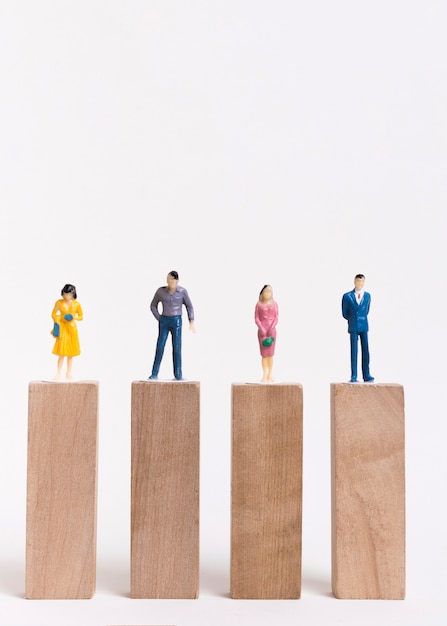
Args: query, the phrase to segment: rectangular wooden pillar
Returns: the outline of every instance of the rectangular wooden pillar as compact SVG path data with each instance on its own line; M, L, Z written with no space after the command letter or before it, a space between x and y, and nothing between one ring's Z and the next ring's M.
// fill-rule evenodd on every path
M132 395L131 528L131 598L197 598L199 590L199 438L200 416L200 384L196 382L132 382Z
M26 597L30 599L80 599L91 598L95 592L96 572L96 525L98 382L53 383L49 382L31 382L29 386L28 425L27 509L26 530Z
M404 391L401 385L389 384L333 383L331 387L332 490L332 587L334 595L339 598L362 599L403 599L405 595L405 470L404 447Z
M232 384L232 506L231 553L231 597L237 599L298 599L301 593L302 480L303 389L300 384Z

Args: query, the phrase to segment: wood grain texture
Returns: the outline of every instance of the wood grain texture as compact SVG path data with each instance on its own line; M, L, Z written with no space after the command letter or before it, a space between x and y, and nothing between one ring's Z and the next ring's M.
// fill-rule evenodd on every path
M302 444L303 398L302 386L298 384L233 384L232 389L232 519L231 542L231 597L237 599L300 599L301 589L302 482Z
M132 461L131 494L131 598L197 598L199 590L199 450L200 416L200 384L196 382L132 382Z
M333 383L331 387L332 490L332 587L334 595L339 598L362 599L403 599L405 595L405 490L404 391L402 385L384 384L353 384Z
M98 382L69 383L31 382L29 388L26 547L26 597L30 599L80 599L91 598L95 592L96 572L96 523Z

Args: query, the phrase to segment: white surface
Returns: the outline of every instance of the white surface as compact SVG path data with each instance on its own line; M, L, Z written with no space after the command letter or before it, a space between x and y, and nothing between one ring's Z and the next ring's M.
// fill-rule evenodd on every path
M439 626L446 623L445 440L446 317L445 308L447 161L445 3L431 0L268 2L257 0L132 2L4 0L0 8L0 266L2 289L0 316L1 373L0 624L4 626L265 624L395 625ZM150 299L171 268L177 270L195 305L197 335L184 331L184 376L202 382L201 595L198 601L138 601L129 599L130 382L149 375L158 328L149 310ZM349 341L339 302L358 271L365 273L372 300L370 319L371 368L377 382L397 382L405 385L407 442L407 599L402 602L339 601L330 595L329 383L349 378ZM24 601L27 395L28 381L54 375L50 312L64 282L75 283L86 319L79 325L82 353L73 366L77 377L100 380L100 428L97 592L93 601ZM303 590L300 602L229 600L230 382L257 381L261 373L253 315L258 292L266 281L272 284L281 311L275 362L277 380L302 382L305 395ZM167 354L159 376L172 377Z

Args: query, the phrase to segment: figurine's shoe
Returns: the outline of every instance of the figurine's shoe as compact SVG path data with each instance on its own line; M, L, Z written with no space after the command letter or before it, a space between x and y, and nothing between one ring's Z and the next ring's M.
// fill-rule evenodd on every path
M147 379L150 380L158 380L158 377L153 375L152 375Z
M370 383L374 382L375 378L374 380L374 377L370 376L371 377L364 378L364 382L372 382Z
M350 382L353 383L357 382L357 378L355 377L351 377Z

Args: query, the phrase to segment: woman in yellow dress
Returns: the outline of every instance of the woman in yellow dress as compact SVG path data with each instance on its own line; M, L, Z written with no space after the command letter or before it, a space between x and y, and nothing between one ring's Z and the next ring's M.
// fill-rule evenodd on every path
M67 364L66 379L72 379L71 373L73 357L80 355L80 347L76 322L83 320L83 314L81 306L77 299L76 289L74 285L66 284L61 291L62 298L56 301L52 313L52 318L55 324L53 331L56 340L52 353L58 355L57 372L53 380L58 380L61 376L64 358L67 357Z

